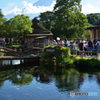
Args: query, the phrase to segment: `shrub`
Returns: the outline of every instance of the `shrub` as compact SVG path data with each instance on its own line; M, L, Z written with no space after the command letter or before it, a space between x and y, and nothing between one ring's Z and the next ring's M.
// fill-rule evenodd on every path
M44 47L43 51L43 55L40 60L41 64L43 65L47 64L52 66L56 65L58 68L58 66L62 66L66 67L67 66L68 67L69 66L73 67L74 64L74 68L75 67L79 69L83 69L90 70L93 68L100 68L100 59L90 58L86 58L84 57L82 58L76 55L71 55L71 52L69 47L61 47L56 45L54 46L47 45L49 46ZM55 52L54 53L46 52L47 47L48 48L49 48L53 49L51 48L55 49ZM57 59L52 59L55 57Z

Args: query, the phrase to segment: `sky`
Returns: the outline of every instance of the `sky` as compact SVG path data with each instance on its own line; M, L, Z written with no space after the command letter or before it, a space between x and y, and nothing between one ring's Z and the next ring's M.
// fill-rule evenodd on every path
M56 4L56 0L0 0L0 10L1 8L3 15L4 13L5 19L6 17L9 21L10 18L12 18L18 14L22 14L30 16L30 19L34 19L33 18L38 16L40 13L48 11L52 11L55 4ZM81 0L82 10L82 14L83 12L86 16L86 14L95 13L100 13L100 8L99 3L100 5L100 0Z

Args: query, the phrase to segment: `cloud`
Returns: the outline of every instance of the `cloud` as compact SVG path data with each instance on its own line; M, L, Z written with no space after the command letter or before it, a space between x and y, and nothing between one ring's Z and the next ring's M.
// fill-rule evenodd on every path
M23 1L22 4L24 5L23 9L23 13L26 14L32 14L41 13L47 11L52 11L54 6L56 3L54 0L53 3L49 6L33 6L33 4L32 3L28 3L25 1Z
M22 9L17 8L17 5L15 8L9 11L7 11L3 14L5 15L12 14L17 15L18 14L22 14Z
M100 13L100 8L98 8L94 6L89 3L87 4L86 5L82 7L82 13Z
M22 8L18 8L17 6L13 9L9 11L6 10L4 14L5 15L12 14L16 15L19 14L23 14L21 13L26 14L36 14L41 13L47 11L52 11L54 7L54 6L56 3L54 0L53 3L49 6L34 6L33 3L28 3L25 1L23 1L22 4Z

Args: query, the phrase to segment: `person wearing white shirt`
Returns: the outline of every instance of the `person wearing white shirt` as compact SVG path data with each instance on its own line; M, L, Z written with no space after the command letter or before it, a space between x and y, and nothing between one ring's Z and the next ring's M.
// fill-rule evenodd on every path
M84 46L84 51L87 51L87 43L85 41Z
M100 38L96 44L97 46L97 56L99 51L100 52Z

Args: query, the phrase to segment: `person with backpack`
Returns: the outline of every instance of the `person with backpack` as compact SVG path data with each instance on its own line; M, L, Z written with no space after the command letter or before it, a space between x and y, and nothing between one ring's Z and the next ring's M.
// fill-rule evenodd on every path
M92 57L92 53L93 43L90 39L87 46L88 48L88 52L89 50ZM88 54L89 56L89 51Z

